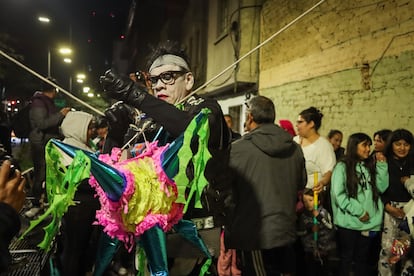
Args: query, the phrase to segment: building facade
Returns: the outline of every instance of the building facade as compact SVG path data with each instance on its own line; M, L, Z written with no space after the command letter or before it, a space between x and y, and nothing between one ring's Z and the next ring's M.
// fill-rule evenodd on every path
M414 131L413 109L414 89L414 0L392 0L376 1L372 0L350 1L333 0L327 1L291 0L189 0L183 1L165 1L163 22L157 22L151 38L153 42L169 39L177 40L186 45L192 61L200 93L217 98L225 113L229 113L235 118L236 130L241 131L244 118L244 100L254 94L264 95L274 100L277 111L277 119L288 119L294 122L299 112L311 106L319 108L324 115L320 134L325 135L333 128L343 130L345 137L361 131L371 135L377 130L384 128L396 129L402 127ZM143 45L138 29L131 28L130 33L134 33L135 39ZM252 51L258 45L274 35L272 39L257 50ZM288 28L283 29L300 15L305 15ZM137 51L136 43L130 43L130 51ZM316 8L308 13L303 14L317 4ZM141 1L136 1L137 11L139 6Z
M413 109L414 95L414 13L414 1L405 0L379 1L368 0L352 1L331 0L324 2L314 10L262 48L260 54L259 93L273 99L276 105L278 119L285 118L295 121L300 111L311 106L318 107L324 115L320 133L325 136L332 128L341 129L346 137L355 132L364 132L371 135L376 131L383 128L395 129L404 128L414 131ZM265 39L311 7L318 1L267 0L264 4L262 12L261 40Z

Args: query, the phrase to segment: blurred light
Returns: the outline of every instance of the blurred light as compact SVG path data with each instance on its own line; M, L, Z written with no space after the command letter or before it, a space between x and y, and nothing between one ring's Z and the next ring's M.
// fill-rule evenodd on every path
M6 104L9 106L11 106L11 103L9 102Z
M101 94L97 94L97 97L101 97Z
M86 75L81 73L79 73L79 75L78 73L76 77L79 79L85 79L86 77Z
M125 39L125 37L126 36L122 35L121 34L120 39Z
M62 60L66 63L71 63L72 61L73 60L69 58L65 58Z
M13 99L13 101L11 101L11 104L14 105L16 103Z
M6 109L9 111L11 111L11 108L9 107Z
M38 18L39 21L45 23L49 23L50 21L50 19L48 17L40 16Z
M72 49L71 48L63 47L64 48L60 48L59 51L61 54L66 55L67 55L72 53Z
M85 81L82 79L77 79L78 84L79 83L83 83Z
M18 108L16 108L15 107L14 112L17 112L18 110Z
M112 12L111 11L109 15L111 18L115 18L115 14Z
M94 95L93 93L88 93L88 95L87 96L91 98L95 96Z
M18 105L20 102L20 100L15 101L17 102Z
M83 91L84 93L88 93L90 91L90 87L83 87Z

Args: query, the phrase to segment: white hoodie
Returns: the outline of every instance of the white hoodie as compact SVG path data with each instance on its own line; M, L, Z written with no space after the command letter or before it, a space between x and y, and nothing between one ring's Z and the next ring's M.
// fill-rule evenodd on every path
M63 142L70 145L75 146L82 149L93 152L93 150L88 146L87 135L89 123L92 121L93 117L92 115L81 111L69 111L65 117L61 125L61 131L65 138L64 138Z

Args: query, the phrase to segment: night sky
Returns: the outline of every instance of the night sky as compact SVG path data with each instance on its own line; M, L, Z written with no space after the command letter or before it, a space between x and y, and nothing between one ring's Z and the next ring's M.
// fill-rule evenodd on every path
M8 33L13 39L12 46L18 54L24 55L24 64L42 75L47 76L47 58L48 46L51 50L51 75L57 78L63 87L67 87L67 75L73 75L78 72L82 71L86 73L92 86L97 83L98 76L111 66L112 44L114 40L121 40L126 28L126 23L131 0L7 0L0 0L0 33ZM73 57L73 63L69 65L62 62L62 58L57 54L57 48L62 45L71 45L74 50ZM49 17L51 21L48 25L40 23L37 18L41 15Z

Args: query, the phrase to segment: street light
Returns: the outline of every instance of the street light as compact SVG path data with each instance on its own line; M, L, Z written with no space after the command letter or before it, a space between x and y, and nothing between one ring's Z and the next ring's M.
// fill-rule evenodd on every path
M63 47L59 49L59 52L63 55L68 55L72 54L72 49L67 47Z
M38 19L40 22L45 23L50 23L50 19L48 17L40 16L39 15Z
M51 58L50 47L48 46L47 63L48 63L47 66L48 71L47 73L48 77L51 77L50 66L51 68ZM50 23L50 19L47 17L43 16L39 16L38 19L42 24L44 24L48 25Z
M47 63L47 73L48 77L51 77L51 51L50 46L48 46ZM59 53L65 56L73 54L72 53L72 49L68 47L62 47L58 49ZM45 16L39 16L37 20L43 24L47 24L47 25L51 22L50 18L49 18ZM72 59L68 57L66 57L62 60L66 63L71 63L72 61Z
M64 55L63 61L68 64L72 63L72 59L71 58L66 56L66 55L70 55L72 53L72 49L71 48L63 47L64 48L59 48L58 51L60 54ZM48 77L52 76L51 75L51 51L49 46L48 48Z
M82 73L78 73L76 76L76 79L77 83L84 83L85 79L86 79L86 75Z

